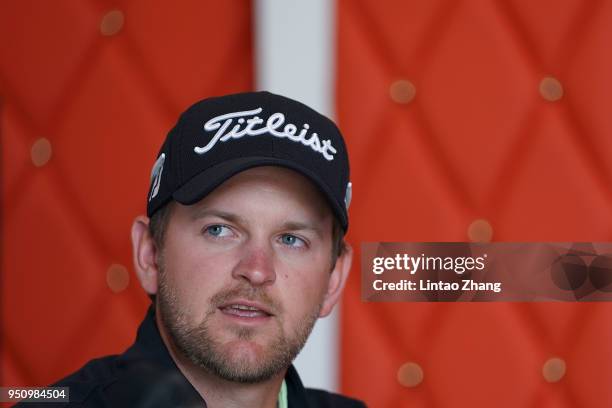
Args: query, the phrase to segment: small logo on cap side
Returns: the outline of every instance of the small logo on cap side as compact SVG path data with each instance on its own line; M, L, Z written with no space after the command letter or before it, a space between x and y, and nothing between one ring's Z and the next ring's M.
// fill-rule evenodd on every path
M196 146L193 151L198 154L203 154L209 151L219 142L225 142L232 139L239 139L245 136L256 136L267 134L280 138L286 138L291 141L300 143L305 146L309 146L313 150L321 154L325 159L329 161L333 160L336 150L332 145L330 140L321 140L317 133L312 132L307 139L307 134L310 128L309 124L305 123L299 133L296 125L288 123L279 131L285 122L285 115L279 112L272 114L267 120L264 126L257 129L255 127L265 122L257 115L264 110L260 107L256 109L245 111L233 112L213 117L204 124L204 130L210 132L217 130L212 139L204 146ZM230 128L236 118L237 123Z
M149 200L150 201L158 195L159 191L165 158L165 154L163 152L156 161L152 169L151 174L151 190Z
M345 196L344 200L347 211L351 202L352 196L352 183L348 181L346 189Z

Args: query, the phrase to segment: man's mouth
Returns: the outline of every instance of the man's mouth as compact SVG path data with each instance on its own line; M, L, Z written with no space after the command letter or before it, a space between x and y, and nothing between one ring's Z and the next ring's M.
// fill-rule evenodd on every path
M258 303L242 301L231 301L233 302L228 302L220 306L219 309L225 314L243 318L263 318L273 316L273 314L263 305L258 304Z

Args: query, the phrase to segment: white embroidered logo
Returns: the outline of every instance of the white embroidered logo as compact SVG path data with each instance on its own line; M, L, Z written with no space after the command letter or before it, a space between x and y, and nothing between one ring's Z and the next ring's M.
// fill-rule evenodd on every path
M344 201L345 203L345 208L348 210L349 207L351 202L352 196L352 183L350 182L348 182L346 188Z
M332 145L330 140L320 140L317 133L311 133L307 139L307 134L310 128L309 124L304 124L299 133L296 125L287 123L280 132L279 129L285 122L285 115L279 112L272 114L267 120L263 127L255 128L265 122L256 115L262 112L262 107L252 110L228 113L213 118L207 121L204 125L204 130L210 132L217 130L212 139L203 147L196 146L193 151L198 154L204 154L210 150L219 142L225 142L232 139L239 139L245 136L256 136L268 133L273 136L281 138L287 138L291 141L300 143L321 154L325 159L329 161L333 160L336 150ZM228 131L235 119L237 123Z
M151 180L152 184L151 189L149 200L150 201L155 197L156 197L159 191L165 158L165 154L163 152L156 161L152 169L151 176Z

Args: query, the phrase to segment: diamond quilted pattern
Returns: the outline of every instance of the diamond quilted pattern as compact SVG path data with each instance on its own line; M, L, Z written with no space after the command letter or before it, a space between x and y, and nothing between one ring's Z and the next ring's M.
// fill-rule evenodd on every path
M572 391L576 396L576 400L583 402L585 406L612 406L612 394L603 392L609 387L609 380L612 376L612 328L610 321L610 311L608 307L590 307L580 311L582 320L580 330L573 331L570 336L575 339L569 355L568 364L568 381L572 386ZM588 376L580 375L589 372Z
M499 2L495 5L500 8L500 20L504 22L506 27L523 37L517 39L520 43L521 48L549 69L558 65L558 57L563 48L568 46L567 40L574 34L575 29L584 27L584 21L579 21L584 13L590 13L596 10L598 6L594 4L588 5L583 2L572 0L555 1L551 0L540 1L527 7L523 1L517 0L513 0L506 2Z
M338 9L338 116L353 154L355 194L350 241L395 240L465 240L469 224L476 218L487 218L497 240L608 240L610 235L612 123L609 115L612 59L608 51L612 5L602 1L406 2L340 1ZM128 289L113 295L105 281L110 264L131 265L126 235L132 217L143 210L148 170L158 144L181 108L201 96L251 88L251 4L236 0L223 2L186 2L170 7L160 2L5 2L0 5L0 34L12 40L0 48L3 219L2 262L2 381L12 384L44 384L80 366L88 357L116 352L129 343L147 302L132 274ZM609 305L509 304L373 304L361 302L357 268L349 281L343 311L342 384L345 391L366 400L373 407L489 406L594 407L611 405L612 329ZM399 386L396 377L400 365L412 360L424 369L424 381L412 389ZM32 167L29 149L39 137L49 138L54 153L44 167ZM555 355L565 360L568 371L557 383L547 383L542 376L543 363ZM565 93L556 103L543 100L537 89L544 76L557 77ZM393 102L389 95L396 80L409 80L415 85L416 97L406 105ZM122 11L125 21L116 34L102 37L99 26L104 15L114 8ZM47 348L37 346L44 337Z
M532 304L515 304L514 310L519 323L526 329L523 336L525 340L529 340L538 351L539 358L543 359L551 357L546 353L561 352L567 344L572 339L578 323L584 320L582 316L587 316L587 320L591 314L588 310L593 306L586 304L575 305L570 304L530 303Z
M45 385L73 371L93 356L121 352L133 339L134 332L149 303L131 270L129 227L134 216L144 212L150 168L162 139L184 106L208 95L252 89L250 5L241 1L182 3L179 8L160 2L36 2L26 1L0 4L0 32L6 40L0 50L0 83L2 154L2 238L2 270L2 384L19 385ZM115 293L108 287L107 273L114 263L126 267L131 276L128 287ZM30 151L35 141L46 137L52 152L50 160L38 168L33 165ZM122 16L111 28L108 16Z
M24 110L34 126L42 126L56 111L65 91L83 60L87 50L96 39L98 22L95 14L85 1L73 2L54 2L21 1L13 3L4 1L0 5L0 36L11 41L5 41L0 50L0 84L5 94L9 90L11 99L19 102L19 107Z
M597 236L604 240L609 234L609 224L612 220L609 208L610 202L602 191L590 162L590 158L580 154L580 149L576 147L560 115L546 106L529 136L529 149L525 150L523 159L512 182L507 184L505 194L500 201L500 207L506 209L501 219L501 233L505 233L510 240L521 240L529 230L529 236L536 240L595 240Z
M519 125L516 118L524 116L533 105L532 101L539 97L535 83L525 68L511 63L521 57L513 50L499 49L499 38L504 32L499 33L494 9L472 3L471 7L459 8L455 17L450 21L443 38L438 41L436 50L424 68L423 78L418 81L420 91L417 102L423 106L423 115L427 120L432 132L427 136L440 146L437 159L448 163L449 171L457 176L455 182L462 184L471 202L483 202L495 182L508 151L516 137Z
M130 225L135 214L144 213L151 167L165 133L173 125L172 121L159 114L160 109L149 95L145 84L138 80L138 69L126 62L115 47L102 49L99 59L105 63L95 65L82 85L81 90L67 109L66 118L56 132L55 154L65 185L74 195L74 204L105 238L104 246L115 254L123 253L130 249L129 238Z
M594 146L590 149L595 154L604 171L600 174L608 183L607 191L610 192L609 183L612 178L612 162L608 153L612 151L612 140L608 129L612 129L612 116L610 112L609 98L612 91L612 78L609 74L612 70L612 53L601 52L609 47L609 40L612 36L612 27L609 23L609 17L612 13L612 2L602 2L600 7L588 26L580 43L582 45L575 51L575 57L568 61L565 74L569 95L571 95L567 102L575 112L572 118L576 122L579 142Z
M376 60L380 62L378 66L390 73L396 70L408 70L416 68L413 60L415 53L423 52L423 38L430 38L432 29L439 31L436 23L446 20L455 6L443 1L429 1L423 4L393 0L386 2L384 8L372 1L355 1L352 6L341 10L351 16L344 29L354 25L354 34L360 35L359 50L367 49L377 55ZM368 31L362 28L368 26ZM399 37L403 41L396 41Z
M138 67L146 67L145 72L150 82L180 110L207 95L216 95L250 88L250 79L241 74L241 70L233 67L243 65L250 66L252 58L251 47L251 3L238 0L218 2L193 0L168 7L149 7L149 1L124 1L124 8L127 22L123 34L130 39L130 53Z
M0 105L0 116L2 133L1 160L0 164L4 178L3 182L1 185L3 197L12 196L17 186L20 179L22 179L25 172L31 169L31 159L30 154L31 144L35 142L35 137L22 126L17 119L17 113L13 110L12 112L9 104ZM4 137L8 134L12 135L12 137Z
M43 371L53 372L53 360L48 349L40 346L40 335L51 332L59 344L70 343L73 339L65 328L78 324L90 318L91 308L95 305L100 279L105 274L96 261L96 250L90 241L83 238L77 222L70 216L61 197L57 197L49 174L36 174L24 192L21 202L14 212L7 213L6 233L11 239L5 241L6 255L3 259L3 271L8 271L3 278L2 315L3 326L10 328L27 327L28 330L8 330L4 332L15 353L7 357L17 360L17 366L36 367ZM44 302L22 302L24 297L31 299L44 299ZM70 299L71 304L82 306L66 308L65 299ZM18 313L14 305L19 305Z
M422 240L435 239L464 240L465 232L461 230L464 220L455 211L448 211L457 201L452 187L447 189L444 171L433 158L434 154L424 140L426 137L420 129L403 118L412 118L414 114L401 112L399 108L395 111L393 105L382 121L380 128L367 139L355 140L352 145L356 162L369 163L366 167L353 168L352 175L355 191L361 200L355 200L351 208L352 213L356 218L370 220L364 239L371 241L400 241L408 239ZM399 208L410 208L414 210L397 219L390 225L387 210L389 203L394 203ZM440 229L448 231L446 237L441 237L438 232L432 233L431 225L438 225ZM356 225L354 231L364 232L360 225ZM413 139L409 140L402 135L414 135ZM422 200L421 197L430 197L430 200ZM446 230L451 224L456 228ZM384 124L396 123L395 127ZM349 235L353 236L353 226Z
M610 101L607 46L612 8L603 2L517 2L391 2L382 7L376 1L339 1L337 113L355 163L368 163L353 170L354 194L351 242L382 240L466 240L468 226L476 219L484 219L492 229L493 238L500 241L560 240L608 240L610 236L610 152L610 115L605 113ZM357 300L360 293L359 273L356 269L348 282L343 311L342 383L344 390L377 407L448 407L471 406L593 407L606 406L612 395L603 383L610 380L610 305L554 304L364 304ZM424 381L412 388L402 387L396 378L399 367L411 361L421 365ZM417 95L407 104L396 104L388 92L397 79L413 82ZM568 368L558 382L548 383L541 372L546 361L554 357L563 358ZM556 78L565 94L552 103L539 94L540 81L547 76Z
M446 390L445 395L437 395L431 398L441 405L447 405L449 401L459 401L466 406L487 406L489 392L497 396L496 406L503 407L526 406L538 383L537 372L524 372L525 367L536 366L531 345L515 333L521 329L511 317L512 312L508 306L503 304L489 305L486 309L474 310L479 306L475 304L461 304L448 309L448 314L436 336L431 336L428 360L425 369L430 374L428 379L433 386ZM487 336L482 336L483 328L487 328ZM478 313L479 319L473 319L474 313ZM512 381L512 387L507 386L508 381ZM454 364L448 365L449 360Z

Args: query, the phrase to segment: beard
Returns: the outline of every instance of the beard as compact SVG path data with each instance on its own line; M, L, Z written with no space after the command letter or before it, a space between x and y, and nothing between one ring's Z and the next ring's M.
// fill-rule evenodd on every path
M322 304L317 304L311 311L300 318L295 329L290 333L284 333L282 307L267 295L264 289L244 283L218 292L209 301L209 307L202 321L196 324L189 322L173 286L168 282L164 268L160 263L159 289L157 295L157 306L160 318L176 348L195 365L227 381L252 384L268 380L287 369L303 347L319 315ZM220 311L218 307L234 298L242 298L259 302L272 312L276 330L266 344L256 344L257 353L244 352L224 343L211 329L211 319ZM258 334L259 328L243 327L232 327L228 329L237 340L254 342Z

